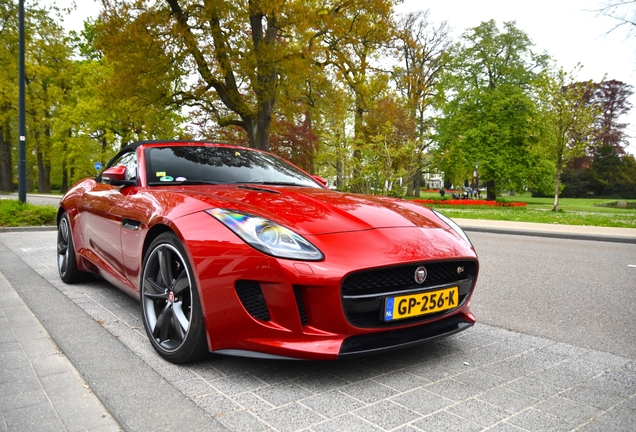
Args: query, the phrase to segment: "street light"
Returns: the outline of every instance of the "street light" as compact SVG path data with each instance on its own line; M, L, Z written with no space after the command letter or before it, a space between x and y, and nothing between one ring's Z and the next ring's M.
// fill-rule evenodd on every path
M18 148L19 152L18 157L18 197L21 202L26 202L26 148L25 113L25 53L24 20L24 0L19 0L19 75L18 79L19 83L19 91L18 112L19 116L18 123L18 135L19 139Z

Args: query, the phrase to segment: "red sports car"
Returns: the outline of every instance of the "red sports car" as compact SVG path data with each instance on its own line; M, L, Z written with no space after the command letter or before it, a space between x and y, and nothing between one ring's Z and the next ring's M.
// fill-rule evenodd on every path
M478 276L478 258L468 238L454 222L433 210L399 199L343 193L328 189L321 178L313 177L277 156L253 149L215 143L166 141L135 143L126 147L110 161L100 176L79 181L62 199L58 216L58 269L63 282L82 282L95 273L140 301L142 319L149 339L159 355L172 362L181 363L199 359L211 352L215 353L268 358L336 359L409 346L464 330L476 322L468 306Z

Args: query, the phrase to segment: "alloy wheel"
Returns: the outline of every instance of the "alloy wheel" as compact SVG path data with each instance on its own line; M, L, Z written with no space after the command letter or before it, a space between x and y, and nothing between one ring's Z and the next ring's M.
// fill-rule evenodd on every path
M143 277L142 294L143 310L148 329L159 349L168 353L177 350L184 342L189 331L192 312L192 286L191 277L182 255L176 248L164 242L153 249L147 260Z

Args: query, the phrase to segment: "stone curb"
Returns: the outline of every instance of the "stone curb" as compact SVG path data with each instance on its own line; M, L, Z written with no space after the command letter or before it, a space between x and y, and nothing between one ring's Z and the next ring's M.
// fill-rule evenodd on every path
M636 244L636 238L613 236L591 234L538 231L517 229L508 229L484 227L462 227L463 230L467 232L477 232L499 234L528 236L566 239L577 240L596 241L618 243Z
M22 226L20 227L0 227L0 233L5 232L28 232L49 231L53 231L57 230L57 226Z

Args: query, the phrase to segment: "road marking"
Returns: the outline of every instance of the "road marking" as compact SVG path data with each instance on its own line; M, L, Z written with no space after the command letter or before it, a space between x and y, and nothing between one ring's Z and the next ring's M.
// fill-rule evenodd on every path
M636 265L628 265L628 267L636 268Z

